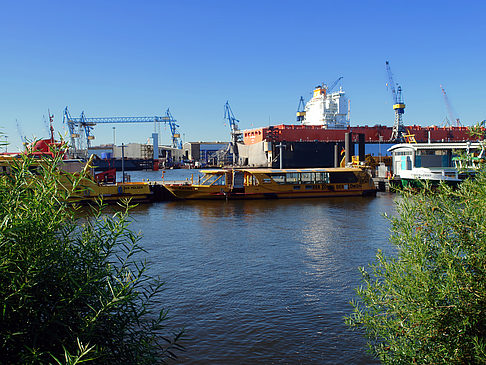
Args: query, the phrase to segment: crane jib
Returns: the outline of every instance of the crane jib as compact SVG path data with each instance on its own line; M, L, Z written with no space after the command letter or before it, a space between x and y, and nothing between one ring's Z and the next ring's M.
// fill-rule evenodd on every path
M172 138L172 144L174 148L182 148L182 142L180 139L180 134L177 129L179 127L168 108L165 116L135 117L94 117L86 118L83 111L78 119L71 117L67 107L66 106L64 113L63 122L67 124L69 129L71 140L71 146L76 150L84 148L84 142L88 148L90 145L90 141L94 139L94 137L91 132L96 124L111 123L109 124L122 123L154 123L155 125L158 123L164 123L169 124ZM85 141L80 141L81 135L86 137Z

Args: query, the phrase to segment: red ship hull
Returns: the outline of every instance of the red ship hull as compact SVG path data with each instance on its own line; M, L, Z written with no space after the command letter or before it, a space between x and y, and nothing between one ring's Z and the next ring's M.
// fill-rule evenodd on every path
M244 144L249 145L264 141L278 142L283 141L293 142L304 141L339 142L344 141L345 133L352 132L356 139L358 134L364 134L365 138L365 143L372 143L385 142L389 141L392 133L392 127L382 126L378 125L374 126L362 126L350 127L347 129L325 129L320 126L302 125L285 125L281 125L245 130L243 132ZM414 136L415 140L419 143L424 142L455 142L471 140L467 127L437 127L435 126L425 127L413 125L405 127L409 134Z

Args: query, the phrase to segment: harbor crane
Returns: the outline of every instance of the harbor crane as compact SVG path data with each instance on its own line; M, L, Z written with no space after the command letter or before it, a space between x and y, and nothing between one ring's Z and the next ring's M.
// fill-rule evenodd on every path
M169 124L171 135L173 148L182 148L182 142L177 128L179 127L168 108L165 115L165 116L141 117L94 117L87 118L83 111L79 118L72 118L67 107L64 109L63 123L67 123L71 141L71 146L75 155L91 147L91 142L94 138L93 131L95 125L99 124L108 123L112 124L119 123L154 123L155 130L157 130L157 126L161 123Z
M306 112L305 111L305 102L303 96L301 96L299 102L296 115L297 115L297 121L298 123L302 123L304 120Z
M444 99L449 117L451 121L455 121L457 127L461 126L461 123L459 118L455 118L455 114L451 103L445 90L443 86L441 84L440 87L444 97Z
M238 150L238 143L243 143L243 136L242 132L239 128L238 123L239 125L239 120L236 119L228 101L224 104L224 118L228 123L230 128L231 138L231 144L233 152L233 164L237 163L239 155Z
M389 63L389 61L386 61L386 68L388 79L387 85L390 89L392 93L393 101L393 108L395 112L395 118L392 133L389 141L397 142L401 142L404 140L403 135L406 131L403 124L402 117L404 113L405 105L403 101L402 94L402 90L400 85L396 84L397 88L395 90L395 84Z

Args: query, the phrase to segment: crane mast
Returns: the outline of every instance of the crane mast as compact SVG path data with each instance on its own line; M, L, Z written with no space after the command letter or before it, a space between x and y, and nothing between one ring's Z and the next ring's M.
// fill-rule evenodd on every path
M395 90L395 84L389 63L390 62L386 61L386 68L388 79L387 85L390 89L392 93L393 103L393 107L395 114L395 118L391 138L390 136L390 141L397 142L402 142L404 139L403 135L406 131L403 124L402 117L404 113L405 106L402 95L402 91L401 87L396 83L397 87Z
M180 126L175 122L177 122L173 117L168 107L165 118L163 117L161 121L169 124L170 129L171 133L172 143L172 147L182 149L182 142L180 138L180 134L178 130L176 129Z
M237 164L239 155L238 150L238 143L243 143L243 136L241 131L238 126L239 120L236 119L233 113L228 101L224 104L224 119L227 120L230 128L231 138L231 144L233 152L233 165Z

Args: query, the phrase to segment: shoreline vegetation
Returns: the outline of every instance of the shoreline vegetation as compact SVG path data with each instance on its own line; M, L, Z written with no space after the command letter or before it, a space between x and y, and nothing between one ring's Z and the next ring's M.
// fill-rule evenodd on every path
M73 189L66 189L60 186L61 176L56 166L62 158L62 152L50 158L42 158L42 164L38 164L39 159L22 155L13 163L9 175L0 175L0 294L1 299L0 344L1 362L11 364L42 363L75 364L83 362L106 364L146 364L163 363L176 358L178 353L184 350L180 343L183 331L179 330L168 335L167 314L162 302L163 281L147 274L145 261L139 259L144 251L139 244L140 236L129 230L129 202L124 202L122 209L112 215L105 214L101 203L82 219L76 216L77 208L64 202L74 192L81 176L69 175Z
M484 214L486 210L486 170L482 161L475 177L466 179L455 189L445 185L434 188L427 184L419 190L401 190L401 197L397 201L397 215L389 218L391 229L390 243L397 248L397 254L388 257L378 250L375 261L366 268L360 268L362 276L362 285L356 289L357 298L351 302L354 311L344 321L353 329L361 331L367 339L370 353L385 364L486 364L486 219ZM471 133L484 143L484 121L471 129ZM463 156L465 162L471 161L472 156Z
M9 174L0 175L0 344L1 362L12 364L40 363L75 364L83 362L119 364L154 364L177 360L177 354L185 350L181 343L183 329L170 333L161 295L164 283L159 278L148 275L145 261L140 259L145 251L139 244L141 236L130 230L130 201L120 202L121 208L111 215L104 212L102 201L81 219L77 207L66 203L71 195L76 194L83 174L62 174L56 167L63 158L60 150L51 157L37 158L22 153L12 164ZM486 197L486 171L482 164L474 179L467 179L454 189L444 185L434 188L427 185L417 191L403 189L397 203L397 215L389 218L391 226L390 242L397 248L396 254L389 257L378 251L375 261L366 268L361 268L362 286L356 289L357 298L351 302L354 311L344 319L346 324L366 336L370 353L384 364L401 363L441 364L462 363L475 364L486 363ZM484 133L484 122L470 129L481 140ZM69 190L61 182L70 179Z

